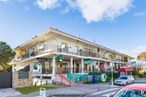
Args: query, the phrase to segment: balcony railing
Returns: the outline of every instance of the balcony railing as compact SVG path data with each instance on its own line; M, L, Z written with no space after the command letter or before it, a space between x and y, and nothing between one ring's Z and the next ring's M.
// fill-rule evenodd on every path
M33 51L29 53L27 53L21 56L21 60L24 59L32 57L38 55L50 52L59 52L71 54L76 55L89 57L93 57L107 59L112 60L110 59L114 60L113 59L118 61L122 61L122 60L114 58L109 57L111 56L107 57L103 56L103 54L99 54L93 51L89 51L81 50L83 49L73 51L69 50L70 49L66 46L65 48L61 48L61 45L60 45L48 44L50 45L46 45L44 48L44 49L39 50L41 49L37 49L37 51ZM20 55L19 58L20 60Z

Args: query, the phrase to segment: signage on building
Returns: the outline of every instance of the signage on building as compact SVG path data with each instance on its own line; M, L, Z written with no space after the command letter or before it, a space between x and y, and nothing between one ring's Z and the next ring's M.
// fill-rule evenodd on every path
M35 62L37 63L32 64L32 71L33 75L36 75L41 74L42 68L41 64L39 62Z
M64 61L64 56L62 55L58 55L56 58L57 61L60 62Z
M84 59L84 64L88 64L88 65L92 64L92 60L90 59Z

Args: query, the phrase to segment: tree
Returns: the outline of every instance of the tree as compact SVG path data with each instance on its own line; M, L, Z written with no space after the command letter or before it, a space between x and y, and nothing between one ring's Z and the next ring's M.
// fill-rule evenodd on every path
M8 63L11 62L15 55L15 53L8 44L2 41L0 41L0 66L4 69L2 70L6 72L8 67L9 67Z

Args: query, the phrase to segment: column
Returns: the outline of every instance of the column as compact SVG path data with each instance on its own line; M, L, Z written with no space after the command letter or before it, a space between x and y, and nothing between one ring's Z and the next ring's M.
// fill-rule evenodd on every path
M56 61L55 56L53 56L52 61L53 70L52 71L52 80L55 80L55 73L56 65Z
M84 73L84 59L81 59L81 73Z
M99 64L100 66L100 61L98 61L98 71L100 71Z
M71 57L70 62L70 72L72 75L73 71L73 57Z
M105 62L104 65L104 70L107 71L107 62Z
M91 72L93 72L93 62L91 65Z
M74 63L73 67L74 65L74 73L76 73L76 63Z

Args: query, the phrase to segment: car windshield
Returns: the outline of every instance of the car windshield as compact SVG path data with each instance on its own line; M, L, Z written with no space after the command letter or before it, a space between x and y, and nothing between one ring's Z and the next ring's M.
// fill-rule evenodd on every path
M118 79L125 79L126 81L127 77L121 77Z
M122 89L113 96L114 97L146 97L146 91L138 90L136 90L124 88Z

